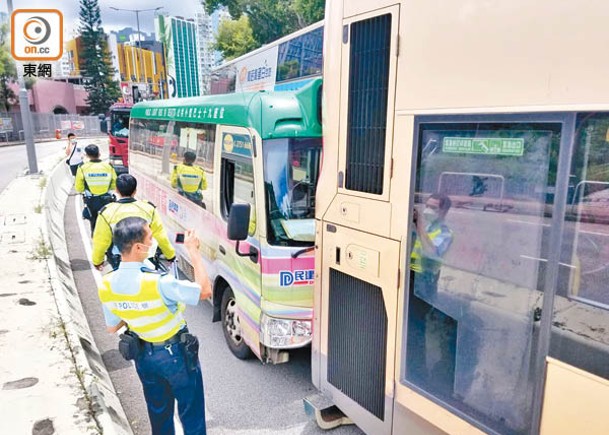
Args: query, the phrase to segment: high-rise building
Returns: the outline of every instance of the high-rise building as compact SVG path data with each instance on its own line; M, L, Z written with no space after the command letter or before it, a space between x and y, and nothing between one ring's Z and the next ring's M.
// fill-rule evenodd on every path
M201 95L207 94L209 90L210 77L213 60L212 55L212 50L213 36L210 17L207 13L202 5L201 5L195 15L197 28L198 53L199 81Z
M210 15L205 10L205 0L201 0L201 5L195 15L196 19L197 29L199 76L201 94L208 94L210 89L211 72L212 68L218 65L222 62L222 57L221 53L213 48L217 36L220 23L223 18L229 17L227 9L223 7L219 8Z
M113 77L115 81L120 81L120 72L119 74L120 67L119 63L118 42L118 38L116 32L111 32L108 36L108 48L110 52L113 67L115 72Z
M227 19L231 19L230 15L226 7L220 7L211 14L211 23L214 43L217 38L220 25L223 20ZM221 52L217 50L213 50L213 63L212 67L221 65L224 59Z
M70 76L70 63L67 50L64 50L62 57L58 60L52 63L52 78L65 78Z
M155 18L155 30L160 42L164 44L165 56L165 63L169 88L168 94L169 98L177 98L201 95L199 79L198 50L196 23L193 19L187 19L178 16L158 15Z

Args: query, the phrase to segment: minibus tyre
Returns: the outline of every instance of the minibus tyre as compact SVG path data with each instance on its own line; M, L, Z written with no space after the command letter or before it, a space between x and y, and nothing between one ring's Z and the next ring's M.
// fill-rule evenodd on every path
M223 333L227 344L231 352L239 359L248 359L252 354L250 349L240 335L231 334L230 331L239 326L239 318L236 312L236 299L231 288L227 287L223 293L221 305L221 314ZM235 326L235 319L237 323Z

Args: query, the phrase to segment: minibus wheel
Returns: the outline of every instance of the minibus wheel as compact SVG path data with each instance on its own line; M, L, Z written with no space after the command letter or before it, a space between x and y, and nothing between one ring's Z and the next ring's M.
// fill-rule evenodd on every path
M239 359L246 359L251 356L251 351L243 339L242 334L236 299L232 290L229 286L223 293L221 305L221 314L224 336L228 346L232 353Z

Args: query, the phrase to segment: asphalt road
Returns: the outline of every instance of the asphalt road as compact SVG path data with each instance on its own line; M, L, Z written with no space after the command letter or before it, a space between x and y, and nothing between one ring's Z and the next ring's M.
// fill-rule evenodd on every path
M10 146L0 147L0 192L4 190L11 181L19 175L23 175L25 170L28 169L28 162L26 149L25 145L16 145ZM59 152L65 148L67 141L57 141L41 142L36 144L36 154L39 161L46 157Z
M195 307L189 307L185 313L190 328L201 340L200 358L203 370L207 413L208 431L211 435L228 434L316 434L328 433L319 429L315 423L306 416L301 399L316 390L310 380L310 352L307 348L294 352L289 363L274 366L261 364L257 359L239 360L231 354L225 343L220 324L211 322L213 308L206 301ZM106 332L101 308L97 296L96 284L85 251L78 223L75 203L77 199L74 195L69 198L64 217L66 233L72 268L83 306L96 342L135 433L139 435L148 434L150 429L141 387L134 368L121 357L117 350L117 337ZM353 425L332 430L332 435L357 434L363 433Z

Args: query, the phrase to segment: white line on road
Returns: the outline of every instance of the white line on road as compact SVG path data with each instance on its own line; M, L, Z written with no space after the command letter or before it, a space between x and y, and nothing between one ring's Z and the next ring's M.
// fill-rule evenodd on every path
M517 223L527 224L530 225L539 226L550 227L551 225L546 223L532 222L514 219L508 219L508 222ZM595 235L604 236L609 236L609 233L604 233L591 231L579 230L578 233L581 234Z

